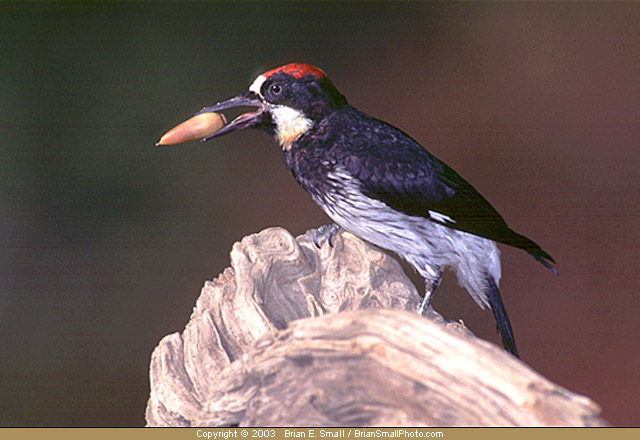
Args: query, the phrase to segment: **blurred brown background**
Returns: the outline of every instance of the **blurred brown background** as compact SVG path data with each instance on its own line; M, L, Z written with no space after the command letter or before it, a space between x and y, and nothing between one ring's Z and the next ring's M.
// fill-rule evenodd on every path
M511 316L523 360L549 379L599 402L605 418L615 425L640 425L640 282L640 3L240 3L56 3L0 4L0 359L0 426L82 425L95 426L143 425L148 390L147 370L150 353L162 336L183 329L203 283L226 268L231 244L248 234L279 224L297 235L328 221L282 167L282 153L272 139L258 132L241 133L208 142L161 149L153 145L163 132L202 107L245 90L257 73L286 62L301 61L321 66L354 106L400 127L465 176L499 210L513 228L537 241L558 260L558 278L520 251L503 247L503 296ZM498 343L491 313L481 311L448 275L433 303L449 320L462 318L477 335Z

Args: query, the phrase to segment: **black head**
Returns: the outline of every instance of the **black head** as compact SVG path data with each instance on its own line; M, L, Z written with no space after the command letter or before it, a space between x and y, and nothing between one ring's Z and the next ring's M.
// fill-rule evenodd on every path
M320 120L325 112L346 105L348 101L338 91L328 79L323 71L313 66L306 64L293 63L269 71L259 76L250 87L250 91L254 92L263 100L271 105L288 107L303 112L305 117L315 120Z
M255 107L255 111L241 114L223 128L204 140L220 136L241 129L252 127L264 130L275 136L276 140L286 149L290 148L293 141L303 134L329 112L346 105L347 101L330 82L322 70L308 64L292 63L271 70L257 77L251 85L248 92L234 97L202 110L198 113L217 112L231 108L244 106Z

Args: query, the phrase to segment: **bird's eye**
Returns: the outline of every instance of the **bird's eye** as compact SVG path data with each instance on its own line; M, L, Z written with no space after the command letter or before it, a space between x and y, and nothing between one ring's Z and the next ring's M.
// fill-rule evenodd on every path
M283 89L281 85L277 83L273 83L269 88L269 91L272 96L276 97L280 95L282 93Z

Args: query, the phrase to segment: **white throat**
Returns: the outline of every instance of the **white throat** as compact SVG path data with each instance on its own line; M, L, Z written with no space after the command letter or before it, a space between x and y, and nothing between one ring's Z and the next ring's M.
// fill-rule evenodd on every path
M304 113L293 108L279 105L269 106L270 113L276 130L275 135L276 139L283 149L288 151L291 147L294 141L309 130L313 125L313 121L305 116Z
M267 104L275 127L275 136L276 140L284 150L289 150L296 139L308 131L313 126L313 121L305 116L303 112L286 106L279 105ZM249 90L264 99L261 93L261 88L266 79L263 75L259 75L250 86Z

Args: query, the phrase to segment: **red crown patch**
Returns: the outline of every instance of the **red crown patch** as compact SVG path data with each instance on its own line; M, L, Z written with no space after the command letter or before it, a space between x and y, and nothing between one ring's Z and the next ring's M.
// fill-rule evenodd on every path
M273 69L263 74L264 78L268 78L274 74L282 72L291 76L297 79L301 78L307 75L311 75L318 79L326 77L325 73L320 69L314 66L308 64L300 63L291 63L286 65Z

